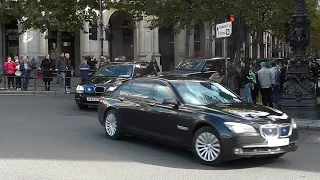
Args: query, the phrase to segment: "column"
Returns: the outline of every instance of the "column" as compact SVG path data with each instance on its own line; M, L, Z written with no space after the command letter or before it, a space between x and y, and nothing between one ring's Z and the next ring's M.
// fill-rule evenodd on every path
M39 32L40 37L39 40L39 57L44 58L48 53L48 40L45 38L47 34L47 31L43 33Z
M253 56L253 43L252 45L253 41L253 38L251 34L249 34L249 58L251 58L252 60Z
M27 30L27 31L20 35L19 36L19 55L22 56L26 56L28 53L28 34L29 30Z
M161 56L159 52L159 30L160 29L157 28L153 29L153 57L156 58L158 66L161 72L162 72L162 68L160 60L160 56Z
M83 50L82 55L84 56L88 56L90 53L90 46L89 33L85 33L83 32L81 33L82 35L82 48ZM85 32L89 32L89 24L90 23L86 22L84 24L84 30Z

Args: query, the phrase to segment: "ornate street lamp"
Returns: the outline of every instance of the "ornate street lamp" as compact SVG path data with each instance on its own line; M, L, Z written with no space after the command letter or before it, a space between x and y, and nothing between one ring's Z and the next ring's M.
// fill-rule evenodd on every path
M286 81L283 87L283 92L281 96L281 107L312 107L317 105L317 99L315 91L315 83L309 67L309 61L307 55L307 48L309 44L310 36L310 26L311 22L306 14L305 0L295 0L295 10L291 21L287 24L286 37L287 42L289 42L292 51L287 70Z

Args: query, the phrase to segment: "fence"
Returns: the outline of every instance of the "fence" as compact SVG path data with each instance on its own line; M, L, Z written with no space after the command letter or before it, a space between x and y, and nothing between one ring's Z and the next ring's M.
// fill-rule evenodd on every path
M12 76L6 75L1 75L2 81L0 84L0 89L5 91L12 90L16 91L17 90L23 90L23 82L28 81L27 91L48 91L46 84L43 80L51 80L50 83L50 91L61 91L61 77L57 74L59 74L58 71L44 70L40 71L36 70L36 73L32 72L30 74L29 72L27 76L24 75L20 76L10 75ZM65 75L66 73L66 87L72 91L74 91L77 85L81 82L81 78L79 77L74 76L74 74L78 71L69 71L64 71ZM92 73L93 71L89 72Z

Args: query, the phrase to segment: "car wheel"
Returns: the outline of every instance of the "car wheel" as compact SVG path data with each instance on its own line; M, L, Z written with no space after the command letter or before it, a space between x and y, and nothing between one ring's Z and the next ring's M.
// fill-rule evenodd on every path
M192 144L193 152L196 157L200 162L201 163L205 165L214 166L220 165L223 161L223 156L221 151L222 147L218 134L213 128L209 127L202 127L197 131L193 137L193 142Z
M88 105L78 104L79 109L87 109L88 107Z
M121 130L119 117L116 112L115 110L110 110L106 113L105 118L105 131L108 138L116 140L121 138Z

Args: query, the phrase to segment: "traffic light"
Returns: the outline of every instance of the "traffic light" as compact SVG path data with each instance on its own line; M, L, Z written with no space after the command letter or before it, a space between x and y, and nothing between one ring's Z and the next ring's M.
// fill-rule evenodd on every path
M233 23L235 22L235 18L234 15L229 15L229 21Z
M98 40L98 36L97 38L98 32L98 28L96 24L90 22L89 25L89 39L92 40Z
M108 41L112 41L113 39L112 29L109 27L106 29L106 40Z

